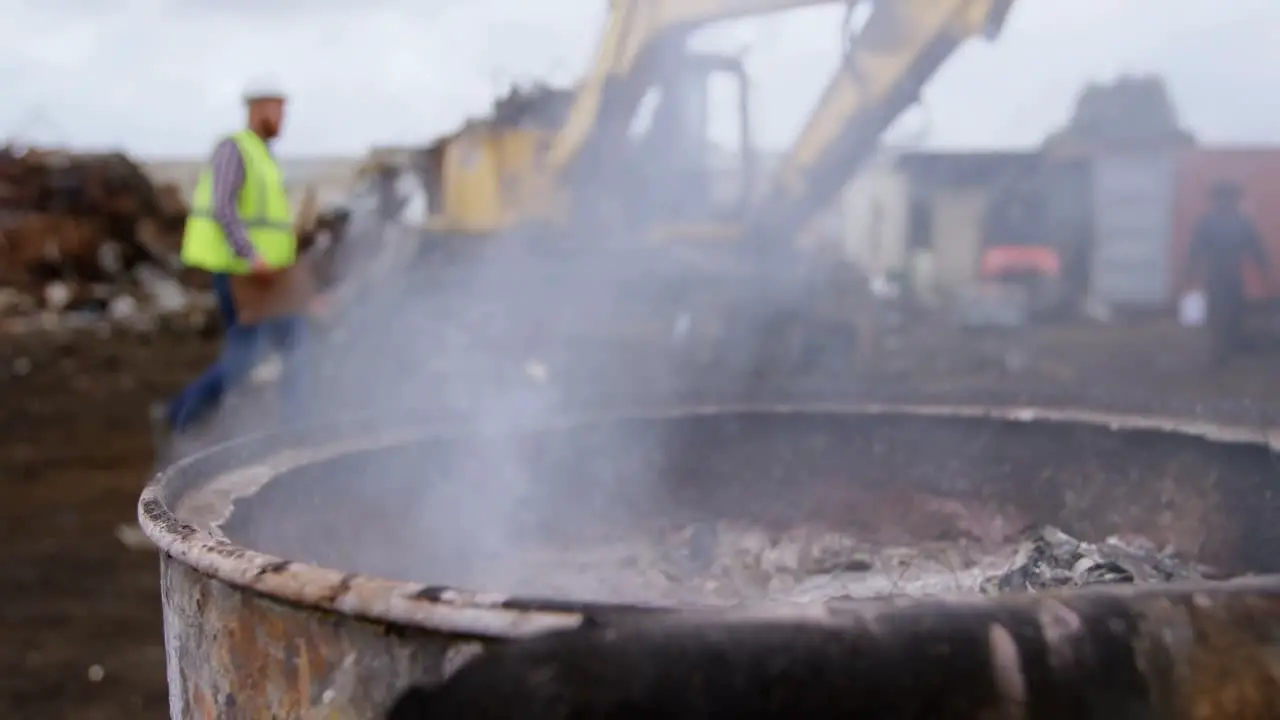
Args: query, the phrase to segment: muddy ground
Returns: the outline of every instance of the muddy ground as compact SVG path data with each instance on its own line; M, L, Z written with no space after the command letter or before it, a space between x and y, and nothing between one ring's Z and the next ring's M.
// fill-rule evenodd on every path
M146 415L147 403L170 392L195 373L214 351L211 341L188 337L81 336L0 337L0 587L6 590L0 602L0 717L103 719L165 717L167 710L156 562L153 552L128 549L115 535L116 526L133 521L136 498L150 470L152 451ZM1280 356L1261 352L1214 373L1206 370L1200 337L1162 321L1103 327L1079 325L957 338L956 333L930 330L885 346L866 370L861 384L867 394L884 398L924 397L959 400L1031 401L1213 415L1244 423L1270 423L1272 409L1280 413L1280 386L1273 370Z

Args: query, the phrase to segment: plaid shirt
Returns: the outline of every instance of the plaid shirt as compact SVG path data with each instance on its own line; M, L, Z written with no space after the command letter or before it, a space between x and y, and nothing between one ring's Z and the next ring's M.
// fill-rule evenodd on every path
M221 141L214 150L212 161L213 201L212 215L219 224L237 256L250 261L256 257L256 252L249 240L246 228L238 213L238 196L245 180L245 165L238 146L233 139L228 138Z

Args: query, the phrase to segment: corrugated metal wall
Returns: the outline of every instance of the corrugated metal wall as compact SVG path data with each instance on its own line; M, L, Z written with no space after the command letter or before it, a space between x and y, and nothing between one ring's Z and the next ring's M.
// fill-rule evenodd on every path
M906 176L898 170L892 158L886 158L869 164L847 187L841 199L842 234L847 257L870 276L880 276L891 272L905 270L910 192Z
M1244 207L1257 225L1272 258L1273 279L1280 281L1280 232L1280 148L1240 148L1196 149L1185 152L1180 158L1176 185L1177 199L1174 221L1172 274L1175 281L1184 273L1186 254L1194 228L1200 217L1208 209L1210 189L1220 181L1233 181L1244 187ZM1280 297L1280 282L1266 283L1254 268L1248 268L1248 293L1255 299Z
M1092 161L1093 246L1090 267L1090 293L1093 298L1113 305L1129 307L1157 307L1168 304L1172 300L1171 273L1171 243L1177 154L1121 155L1096 156Z

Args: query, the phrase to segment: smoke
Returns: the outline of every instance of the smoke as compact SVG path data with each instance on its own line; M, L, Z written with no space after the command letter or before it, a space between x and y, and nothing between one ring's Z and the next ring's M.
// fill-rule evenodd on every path
M340 556L343 570L506 592L526 591L508 571L527 548L565 537L581 542L663 520L697 521L697 472L712 466L697 438L682 434L679 424L636 426L632 433L577 431L573 445L544 439L536 432L570 419L703 405L769 404L849 396L861 314L872 305L866 286L819 224L817 234L751 236L746 244L708 232L663 238L648 232L713 218L748 219L768 185L754 185L737 172L701 174L719 165L726 149L689 130L706 126L696 108L708 105L698 83L670 83L646 122L635 122L646 102L597 123L604 135L587 144L567 181L576 210L571 223L526 224L491 236L422 230L429 165L415 160L394 213L374 189L353 200L352 220L335 261L341 278L330 330L301 350L297 358L314 370L309 417L318 422L368 416L441 419L470 439L417 452L385 453L316 485L294 484L299 508L352 500L342 520L362 530L332 538L340 553L304 546L271 550L307 561ZM975 256L983 239L1015 245L1047 236L1063 244L1064 277L1081 293L1096 288L1087 251L1102 244L1088 201L1098 193L1089 176L1105 163L1053 177L1030 152L999 157L922 155L904 164L912 197L899 210L914 217L918 200L935 224L922 247L899 231L907 272L913 273L911 252L938 260L964 240L959 227L973 228ZM1082 109L1119 102L1142 136L1179 144L1185 137L1158 101L1127 105L1133 97L1159 99L1159 88L1146 81L1125 81L1082 98ZM1109 122L1073 122L1049 139L1050 146L1107 148L1119 127ZM785 484L804 449L772 447L758 475ZM216 423L240 432L271 425L270 416L230 407ZM737 487L739 508L779 501L746 483ZM947 366L951 352L939 345L936 354L903 359ZM517 102L503 102L504 123L528 121ZM1008 376L1021 372L1028 358L1004 355ZM769 161L750 153L744 159L770 177ZM341 499L326 499L335 482L345 484ZM534 100L532 116L557 112ZM1037 207L1046 197L1063 201L1062 206Z
M406 577L440 583L501 583L501 578L486 577L483 572L546 529L582 524L586 510L580 487L531 475L538 446L527 441L522 431L558 421L572 413L573 395L596 400L628 371L625 355L608 353L601 359L575 353L573 336L587 308L607 313L608 295L592 282L569 286L575 276L587 272L571 259L531 257L515 246L519 238L465 239L455 246L398 222L388 224L357 215L346 241L345 289L360 290L345 300L332 334L310 351L311 359L322 367L315 414L328 419L372 412L389 417L444 418L478 439L462 451L429 456L425 468L419 455L388 455L365 468L381 476L377 485L405 488L409 496L381 498L381 502L414 509L399 516L417 525L410 534L417 548L394 548L404 558L390 559L378 533L369 534L365 548L347 548L343 554L360 559L362 571L382 570ZM603 476L592 490L597 496L611 493Z
M406 493L376 499L413 523L411 547L389 547L376 518L350 518L368 532L340 539L354 571L517 592L497 570L523 547L552 538L626 529L659 518L691 517L682 469L702 449L675 430L639 429L581 445L582 457L548 464L545 455L562 451L526 433L567 419L711 404L730 405L779 403L841 391L855 348L855 315L863 285L840 254L828 227L806 236L753 237L749 244L722 234L745 221L769 186L742 172L756 166L764 180L775 163L749 146L723 147L706 136L708 106L748 107L748 98L731 93L709 102L706 76L672 74L654 104L638 96L619 113L609 104L567 181L573 195L574 221L542 227L530 222L490 237L422 231L427 165L417 158L395 188L368 187L352 200L352 218L335 258L340 278L329 329L297 354L312 376L307 415L318 422L368 415L444 418L479 439L439 455L397 454L366 462L361 472ZM500 108L512 125L547 112L557 97L550 93L520 109L515 101ZM250 420L233 408L219 419L244 433ZM533 467L569 467L571 478L538 477ZM664 238L662 229L696 228ZM680 59L668 71L692 66Z

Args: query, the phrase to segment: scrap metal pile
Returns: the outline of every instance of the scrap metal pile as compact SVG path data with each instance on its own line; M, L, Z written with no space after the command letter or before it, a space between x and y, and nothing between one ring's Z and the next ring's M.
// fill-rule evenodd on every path
M9 332L81 321L111 321L135 325L154 325L158 316L180 316L194 320L205 317L208 301L198 289L199 278L184 275L176 258L187 209L177 186L153 184L141 168L123 154L79 154L62 151L8 146L0 149L0 327Z

